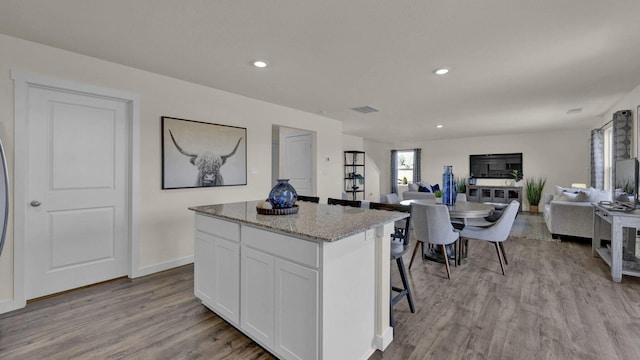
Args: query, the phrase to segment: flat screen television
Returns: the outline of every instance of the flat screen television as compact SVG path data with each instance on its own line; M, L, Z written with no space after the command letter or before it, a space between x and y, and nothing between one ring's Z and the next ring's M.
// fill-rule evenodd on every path
M615 193L614 198L615 200L620 201L624 198L624 194L619 198L620 192L624 192L628 196L629 202L632 202L634 206L638 203L638 180L639 176L638 173L639 167L637 158L631 158L629 159L617 160L615 165L614 184Z
M470 155L469 160L470 167L469 171L470 177L477 178L487 178L508 179L512 178L512 170L518 170L521 174L523 169L522 162L522 153L508 153L506 154L492 154Z

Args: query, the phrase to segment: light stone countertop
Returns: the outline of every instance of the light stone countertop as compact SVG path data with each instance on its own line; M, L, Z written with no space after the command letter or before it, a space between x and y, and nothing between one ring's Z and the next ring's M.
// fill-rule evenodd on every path
M189 207L189 209L201 214L208 215L216 218L248 224L289 235L313 240L334 241L342 239L380 225L406 218L410 214L394 211L374 210L336 205L317 204L309 202L299 201L295 203L300 207L298 213L289 215L265 215L257 213L256 206L259 201L248 201L233 203L198 206Z

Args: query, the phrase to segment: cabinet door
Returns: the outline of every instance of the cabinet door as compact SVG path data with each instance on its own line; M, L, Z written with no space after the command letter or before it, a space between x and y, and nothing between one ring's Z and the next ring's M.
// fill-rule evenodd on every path
M481 188L480 190L479 188L480 194L480 202L492 202L493 200L493 194L492 189L488 188Z
M480 202L480 193L479 189L475 188L472 188L468 187L467 190L467 200L473 202Z
M241 318L241 328L269 349L273 349L274 325L274 257L242 245Z
M211 235L196 231L195 235L194 254L194 292L196 297L198 298L204 303L211 307L213 306L215 295L215 288L213 278L214 269L213 262L214 257L213 253L214 245L214 239Z
M284 359L318 359L318 319L319 315L318 302L318 271L314 270L280 259L275 259L275 344L274 349L277 354L282 355Z
M227 320L237 325L239 323L240 265L239 244L201 232L196 232L194 252L194 282L195 296Z
M503 189L493 189L493 197L492 202L499 203L506 203L507 201L507 190Z
M213 272L210 276L213 278L214 296L212 305L219 314L225 316L227 320L236 325L239 324L240 318L239 314L240 300L240 244L219 238L214 238L213 261Z

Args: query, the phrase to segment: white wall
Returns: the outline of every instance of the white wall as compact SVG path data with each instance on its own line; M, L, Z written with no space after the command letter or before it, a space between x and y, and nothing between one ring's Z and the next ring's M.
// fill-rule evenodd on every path
M497 153L523 153L523 172L525 177L547 177L545 192L550 192L554 185L568 186L572 183L589 183L589 147L590 125L583 129L535 133L440 140L430 141L422 143L409 143L403 144L397 149L422 148L422 179L431 183L442 184L443 165L452 165L455 177L469 177L469 155L474 154ZM384 161L389 162L389 150L385 152L370 152L369 156L377 156L376 162L380 164ZM388 166L380 166L381 172L381 179L389 178ZM529 208L525 197L525 209ZM371 144L368 148L375 148L375 144Z
M140 270L161 268L193 255L193 213L186 207L197 205L232 202L266 198L271 187L271 170L272 124L314 131L317 136L317 195L324 198L342 193L342 162L341 123L334 120L163 76L10 37L0 34L0 133L7 151L9 173L13 173L14 143L13 82L9 76L12 69L63 80L137 93L141 100L140 175L141 186L140 209ZM161 170L160 119L162 115L247 128L247 186L199 189L161 190ZM0 259L0 309L3 302L13 299L13 211L11 210L5 250Z

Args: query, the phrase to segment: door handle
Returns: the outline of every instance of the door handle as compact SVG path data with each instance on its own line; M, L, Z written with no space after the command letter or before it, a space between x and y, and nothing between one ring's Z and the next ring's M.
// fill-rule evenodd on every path
M32 200L34 201L31 201L30 205L33 207L38 207L42 204L38 201L36 200Z

